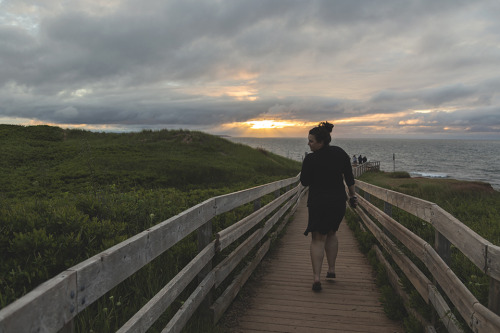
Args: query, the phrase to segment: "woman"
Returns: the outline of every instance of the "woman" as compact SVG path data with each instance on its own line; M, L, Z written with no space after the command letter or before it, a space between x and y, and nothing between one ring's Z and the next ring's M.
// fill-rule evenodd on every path
M349 202L352 207L356 207L357 201L354 184L355 183L349 156L343 149L337 146L330 146L331 138L330 134L334 125L327 122L323 122L309 131L308 144L313 153L306 156L303 162L300 178L302 185L309 186L309 191L307 204L309 213L308 225L304 234L312 233L312 239L310 247L310 252L313 270L314 282L312 287L314 291L320 291L322 287L320 282L321 268L325 251L327 257L328 265L327 278L335 278L335 265L338 249L338 240L336 234L346 211L346 194L344 180L348 188L350 198Z

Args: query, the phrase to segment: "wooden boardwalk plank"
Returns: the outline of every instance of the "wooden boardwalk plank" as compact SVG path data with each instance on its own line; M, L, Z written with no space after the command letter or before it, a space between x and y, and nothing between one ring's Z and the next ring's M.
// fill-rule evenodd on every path
M313 278L309 252L310 238L303 235L307 222L307 214L306 199L304 198L298 208L284 235L279 241L275 250L263 260L262 267L250 284L247 297L236 301L234 306L228 312L232 320L229 326L229 332L251 333L274 332L305 332L309 333L320 332L380 332L387 333L404 331L401 324L387 318L379 301L380 294L375 284L372 268L363 254L359 251L357 242L347 225L343 222L338 232L339 242L339 253L336 266L337 279L322 279L323 290L317 294L311 290ZM327 266L325 256L322 276L326 276Z

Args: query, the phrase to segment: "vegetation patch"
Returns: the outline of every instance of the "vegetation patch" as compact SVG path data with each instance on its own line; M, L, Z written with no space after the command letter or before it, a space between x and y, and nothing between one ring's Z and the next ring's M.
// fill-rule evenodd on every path
M98 133L79 130L69 130L48 126L28 126L0 125L0 156L0 249L2 256L0 263L0 308L4 307L42 283L68 268L211 197L229 193L297 175L300 170L300 163L268 152L264 154L255 149L204 133L179 130L144 131L136 133ZM76 332L114 332L152 297L197 254L196 235L191 235L149 264L78 315L75 322ZM219 231L237 221L244 212L227 212L213 220L213 231ZM182 295L150 331L161 331L186 296Z
M438 179L394 177L393 173L379 172L369 172L361 175L360 180L372 184L429 201L435 203L448 212L481 236L496 245L500 245L500 226L497 221L500 215L500 192L493 190L490 184L479 182L470 182L451 179ZM489 278L481 269L477 267L452 244L451 249L451 258L448 264L453 271L483 306L488 304ZM394 219L424 240L430 244L434 244L435 231L432 225L392 205L391 213ZM431 321L434 310L423 301L404 274L399 274L404 288L410 296L410 301L413 308L429 321ZM407 249L400 248L417 266L420 270L432 280L432 276L423 263ZM359 217L347 217L353 220L352 227L361 243L366 242L367 237L357 226ZM419 325L415 325L415 319L405 319L405 327L407 332L420 332ZM391 307L390 297L384 297L383 302L391 316L397 314L392 310L398 307ZM467 323L463 321L457 311L453 309L453 313L465 331L469 331ZM385 208L382 201L372 197L371 202L381 210ZM437 332L445 331L444 325L436 325ZM367 250L367 245L363 244L361 248Z

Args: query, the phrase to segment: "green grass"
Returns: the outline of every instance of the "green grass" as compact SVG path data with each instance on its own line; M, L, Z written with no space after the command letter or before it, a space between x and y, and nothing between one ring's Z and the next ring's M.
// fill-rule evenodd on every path
M479 182L470 182L451 179L410 178L409 175L405 177L398 172L396 178L394 173L376 172L368 172L363 175L360 180L385 188L406 194L436 203L441 207L484 238L496 245L500 245L500 225L498 221L500 217L500 192L494 190L490 184Z
M2 308L62 271L116 244L211 197L295 176L300 172L300 163L262 150L258 150L204 133L180 130L144 131L137 133L97 133L79 130L67 130L56 127L0 125L0 235L0 304ZM110 332L116 330L167 283L196 253L196 236L191 235L115 288L76 317L76 332ZM220 230L237 221L246 208L221 215L213 220L214 231ZM183 294L150 331L160 331L182 303Z
M451 179L440 179L412 178L405 172L392 173L382 172L368 172L361 176L359 180L426 200L437 204L484 238L496 245L500 245L500 225L498 221L500 214L500 192L496 191L488 183L462 181ZM483 305L488 306L489 277L452 245L450 267L465 285ZM393 206L392 215L394 219L432 245L434 244L435 229L429 224ZM417 311L430 321L433 310L421 298L404 275L400 274L403 286L410 295L411 301ZM367 253L373 244L377 243L373 236L360 230L356 216L352 214L347 216L349 224L362 244L362 250ZM388 290L384 289L383 302L389 315L395 318L401 318L402 314L397 311L400 307L396 295L387 297ZM423 263L407 250L403 250L432 281L432 276ZM407 332L421 332L419 326L415 323L414 319L405 318L405 327ZM467 324L454 309L455 314L465 331L469 331ZM381 200L377 200L372 197L372 202L383 210L383 204ZM379 264L372 262L376 271L380 274ZM445 331L443 326L437 325L436 329L440 332Z

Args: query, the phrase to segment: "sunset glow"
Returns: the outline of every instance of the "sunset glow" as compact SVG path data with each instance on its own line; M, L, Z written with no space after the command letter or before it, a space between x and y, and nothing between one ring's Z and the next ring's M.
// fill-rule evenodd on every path
M270 120L256 120L252 121L248 121L242 124L246 124L249 125L251 129L260 129L283 128L296 126L297 124L290 122L286 121Z
M219 130L230 135L248 137L300 137L307 136L307 131L318 124L317 122L310 122L295 120L273 119L267 118L269 119L255 119L244 122L239 122L227 123L220 126Z
M9 124L27 124L31 121L92 130L115 131L167 130L180 129L201 131L220 136L303 137L321 121L330 120L335 126L331 136L338 137L464 137L500 139L500 75L495 62L499 55L500 29L496 15L498 1L478 0L473 3L446 1L436 7L432 0L420 0L413 6L393 6L392 2L364 2L362 7L354 1L282 2L213 1L151 0L146 2L110 0L60 1L29 2L0 0L0 35L3 43L0 55L0 121ZM426 17L424 30L417 17ZM365 13L373 13L368 21Z

